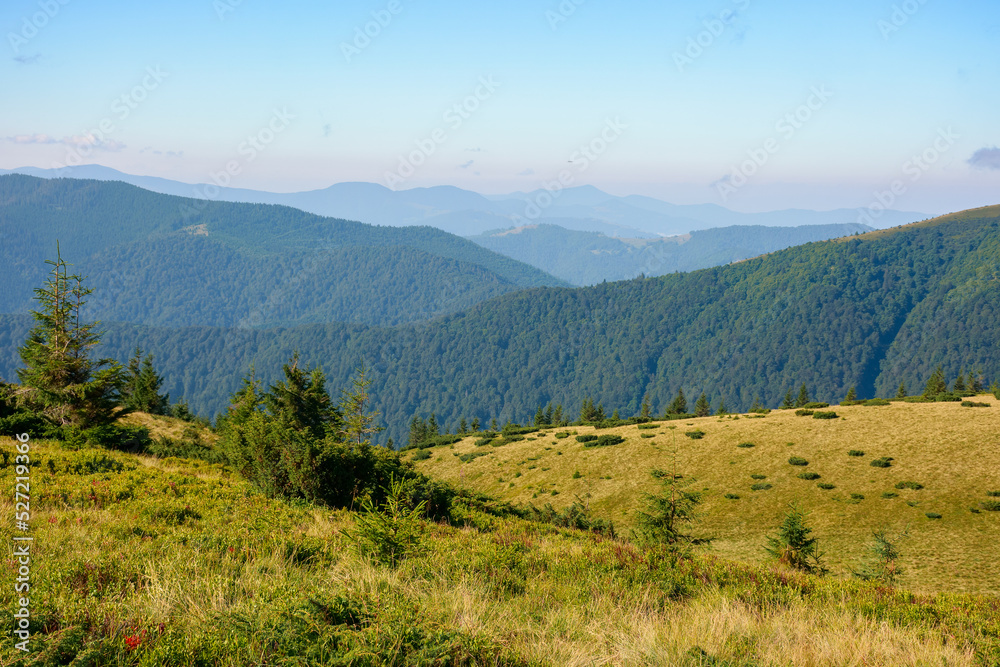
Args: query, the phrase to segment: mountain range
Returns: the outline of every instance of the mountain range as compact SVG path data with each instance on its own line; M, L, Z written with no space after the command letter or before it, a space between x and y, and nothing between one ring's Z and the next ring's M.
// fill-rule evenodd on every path
M378 184L358 182L339 183L323 189L291 193L277 193L220 186L214 183L191 184L155 177L130 175L98 164L56 169L24 168L0 170L0 174L18 173L43 178L68 178L122 181L154 192L210 201L273 204L293 207L322 216L361 221L369 224L398 226L427 225L461 236L479 235L485 232L544 221L572 230L601 232L610 237L647 238L683 234L697 230L738 225L776 226L781 227L821 224L862 223L858 209L841 209L822 212L796 209L759 213L739 213L714 204L678 205L640 195L614 196L591 186L566 188L551 196L546 190L486 196L451 186L392 190ZM877 220L879 227L890 227L927 218L923 213L887 210Z

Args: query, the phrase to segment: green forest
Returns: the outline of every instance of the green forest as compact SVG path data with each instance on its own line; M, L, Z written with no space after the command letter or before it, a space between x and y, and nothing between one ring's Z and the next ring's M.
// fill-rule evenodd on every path
M44 274L44 260L53 255L57 240L95 292L85 315L102 320L162 326L275 327L321 322L353 322L385 326L418 321L462 310L487 299L526 287L565 284L532 267L491 252L456 236L428 227L381 227L323 217L280 206L200 201L154 193L122 183L0 175L0 253L6 285L0 297L0 313L27 313L32 293Z
M624 417L639 413L644 396L661 413L681 389L692 399L704 392L714 410L722 401L729 410L746 410L755 403L776 408L788 391L804 384L813 400L838 401L853 386L859 398L894 396L900 384L917 389L939 365L950 378L969 370L988 378L1000 378L1000 353L995 343L1000 311L1000 207L979 209L889 231L802 246L725 267L579 288L533 288L498 297L433 321L388 328L343 323L306 325L287 328L154 327L106 322L103 351L121 362L129 358L138 343L152 355L170 396L188 400L192 410L208 417L222 411L252 364L261 379L271 381L296 350L305 364L321 366L334 386L344 386L362 363L370 367L371 394L388 430L380 436L404 442L411 418L433 414L445 430L455 430L462 419L528 422L540 406L560 404L573 412L587 396ZM18 364L16 351L31 325L27 315L4 315L0 321L0 376L11 379ZM75 252L64 242L64 257Z

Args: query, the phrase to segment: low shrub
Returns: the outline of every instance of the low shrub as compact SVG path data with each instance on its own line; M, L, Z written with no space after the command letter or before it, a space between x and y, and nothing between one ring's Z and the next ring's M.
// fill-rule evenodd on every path
M743 448L747 449L756 447L754 443L747 442L743 442L738 445L738 448Z
M881 398L874 398L862 402L864 406L887 406L891 404L889 400Z
M1000 511L1000 501L986 500L979 503L980 508L987 511Z
M805 409L799 409L795 411L796 416L810 416L814 415L814 411L813 410Z
M491 453L487 451L485 452L473 452L459 456L460 462L467 463L484 456L487 456Z
M647 430L656 429L660 428L660 424L641 424L636 427L640 430Z
M564 439L569 437L571 433L567 432L559 432L554 434L555 439Z
M576 436L576 441L583 443L594 441L598 440L598 436L593 434L588 434L586 435L580 435Z
M808 461L800 457L793 456L788 459L788 464L795 466L808 466Z
M814 419L836 419L839 415L833 411L817 411L812 415Z
M415 461L426 460L431 458L431 452L427 449L419 449L411 459Z
M894 492L882 492L881 497L885 499L889 499L898 497L898 494Z
M891 467L891 461L894 460L892 457L883 457L871 461L870 464L871 467L886 468Z
M803 472L798 475L798 478L805 480L815 480L820 478L822 476L818 473L814 472Z
M975 407L989 408L991 404L980 402L966 401L962 401L961 406L964 407L974 408Z
M812 402L806 403L803 407L806 409L814 409L812 410L819 409L829 407L829 403L823 402Z
M753 474L752 473L751 478L757 480L761 480L766 479L766 475L758 474Z
M654 438L655 436L655 434L640 434L640 438L647 439Z
M925 487L921 484L916 482L910 481L901 481L896 484L894 488L902 490L902 489L919 490Z
M941 519L942 515L938 513L930 512L926 512L925 516L930 519Z
M505 446L512 443L525 440L525 436L521 435L506 435L500 438L494 439L489 443L493 448Z
M1000 490L995 490L997 491L988 491L987 490L986 495L990 497L1000 497Z
M603 435L595 440L586 442L584 446L587 447L598 447L613 446L621 443L625 441L625 438L621 436L608 434L609 435Z
M487 446L492 442L494 438L490 437L486 437L478 439L474 442L474 446L478 447Z
M696 430L685 432L685 435L690 438L697 440L704 438L705 433L699 429Z
M865 499L865 497L863 494L855 493L851 493L850 495L851 499L860 501Z
M817 484L818 488L825 490L830 490L835 488L835 485L834 485L830 483L824 483L822 482Z
M759 491L768 490L772 488L771 484L764 482L760 482L753 484L750 488L754 491Z
M572 479L578 479L582 477L582 475L577 469L572 475Z
M731 493L727 493L723 496L727 499L733 500L737 500L741 497L737 494Z
M848 452L848 456L853 457L861 457L865 456L865 452L860 450L851 450Z

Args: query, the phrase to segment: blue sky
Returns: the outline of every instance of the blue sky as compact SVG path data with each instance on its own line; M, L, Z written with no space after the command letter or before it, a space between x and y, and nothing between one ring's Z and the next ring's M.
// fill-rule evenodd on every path
M0 46L0 168L95 162L130 172L202 183L227 171L232 186L284 191L320 188L340 181L370 181L402 188L448 183L486 193L536 189L554 178L586 145L598 152L573 184L592 184L615 194L647 194L679 203L717 202L738 210L863 207L898 180L906 183L893 208L934 213L1000 202L1000 43L1000 2L967 0L849 1L834 3L734 0L683 3L550 0L473 3L426 0L368 0L353 3L198 0L146 3L87 0L6 0L0 9L4 45Z

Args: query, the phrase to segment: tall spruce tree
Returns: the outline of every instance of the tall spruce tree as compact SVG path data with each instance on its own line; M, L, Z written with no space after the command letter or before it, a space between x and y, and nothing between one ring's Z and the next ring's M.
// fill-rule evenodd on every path
M809 395L806 385L803 383L800 388L797 399L796 400L795 407L800 408L804 406L810 402Z
M112 359L91 359L90 355L100 341L99 322L83 323L81 310L92 290L83 287L83 277L68 274L68 264L62 259L57 244L57 259L45 261L53 268L43 286L33 290L40 309L31 312L36 324L19 350L25 368L16 371L21 385L14 392L19 404L41 415L53 423L83 429L111 424L130 410L120 405L125 376L122 367Z
M695 415L698 417L705 417L711 415L711 411L710 404L705 393L703 391L695 403Z
M923 398L933 398L943 393L947 392L947 384L944 378L943 367L939 365L928 379L923 394Z
M791 388L786 393L784 397L783 401L780 407L782 409L791 409L795 407L795 402L794 402Z
M168 414L170 405L169 394L159 394L164 379L157 374L153 364L153 354L148 354L144 357L141 349L137 347L127 366L126 377L122 393L123 403L129 410L145 412L151 414Z
M848 391L843 400L843 403L847 403L857 401L857 397L856 388L853 386L851 386Z
M907 397L907 390L906 386L905 381L901 381L895 397L898 399L903 399Z
M352 386L350 390L342 390L338 416L342 415L344 435L346 442L359 448L365 448L371 444L371 437L385 429L376 424L380 414L377 410L369 411L372 400L368 390L372 382L363 363L356 371L355 375L352 379Z
M666 410L666 415L672 415L687 414L687 402L682 388L679 388L677 394Z

